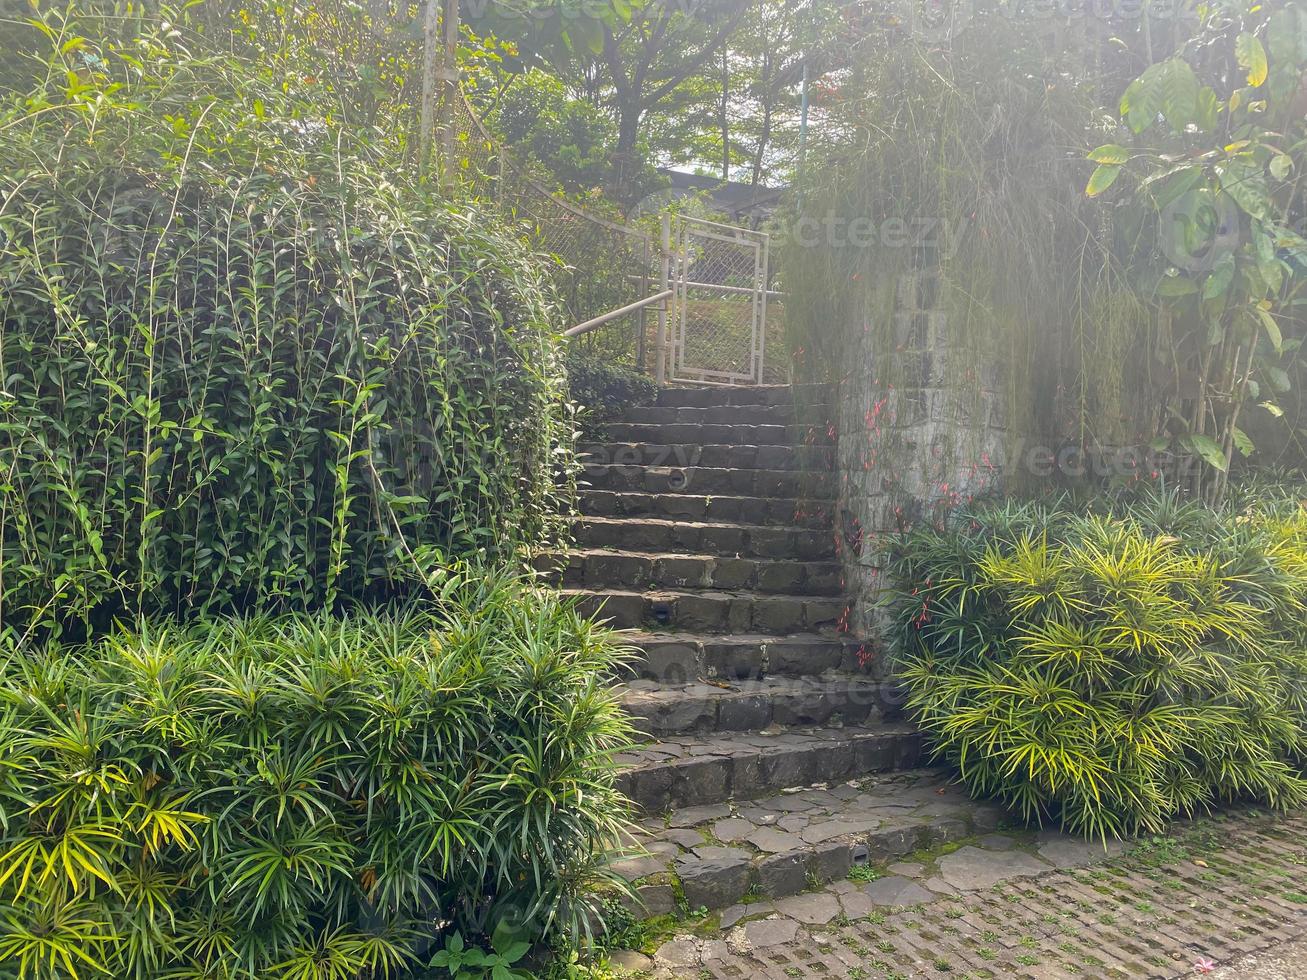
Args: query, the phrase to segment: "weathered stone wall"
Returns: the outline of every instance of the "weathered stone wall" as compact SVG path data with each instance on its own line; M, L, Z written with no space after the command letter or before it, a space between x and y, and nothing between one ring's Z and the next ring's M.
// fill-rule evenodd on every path
M869 324L852 350L838 394L838 495L837 532L849 595L856 600L849 630L872 642L880 636L876 601L881 588L885 538L906 526L934 518L999 484L1006 462L1006 397L998 352L961 350L951 341L945 314L935 308L935 281L933 272L901 274L896 285L894 336L891 352Z

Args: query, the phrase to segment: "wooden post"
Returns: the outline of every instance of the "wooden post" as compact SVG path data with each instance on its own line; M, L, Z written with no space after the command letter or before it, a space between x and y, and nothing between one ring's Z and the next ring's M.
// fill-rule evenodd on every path
M655 351L655 382L660 386L666 383L668 339L668 305L675 311L676 303L666 303L658 312ZM671 214L665 211L661 216L661 262L660 291L670 290L671 260Z

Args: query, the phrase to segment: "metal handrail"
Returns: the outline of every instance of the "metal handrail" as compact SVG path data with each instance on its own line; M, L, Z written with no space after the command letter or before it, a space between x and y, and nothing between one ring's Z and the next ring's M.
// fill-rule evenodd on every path
M586 321L570 328L563 333L563 337L572 337L587 333L610 321L672 297L674 291L670 289L665 289L657 293Z

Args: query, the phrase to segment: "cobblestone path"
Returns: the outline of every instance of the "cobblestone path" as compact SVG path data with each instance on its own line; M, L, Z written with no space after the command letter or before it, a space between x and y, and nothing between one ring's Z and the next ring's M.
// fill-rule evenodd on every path
M631 954L617 960L646 975L704 980L821 977L861 980L995 978L1163 978L1197 976L1214 969L1239 980L1256 976L1237 964L1244 956L1307 937L1307 814L1271 815L1259 810L1236 810L1180 825L1167 836L1144 839L1113 856L1067 839L1051 850L1032 836L993 834L933 856L888 867L886 876L869 882L846 879L819 890L730 912L736 922L722 932L705 927L662 944L652 959ZM1082 866L1036 870L1032 852ZM953 894L922 887L942 878Z

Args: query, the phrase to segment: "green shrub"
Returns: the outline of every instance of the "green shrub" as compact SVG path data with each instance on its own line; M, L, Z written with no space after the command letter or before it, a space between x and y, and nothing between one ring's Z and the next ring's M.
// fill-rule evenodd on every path
M620 656L613 639L555 596L515 579L468 574L446 580L431 613L408 610L338 620L325 615L217 620L185 627L152 623L87 646L8 651L0 678L0 974L30 976L290 978L394 976L426 964L451 934L482 935L504 926L531 940L584 928L590 912L583 894L607 880L603 857L625 826L627 803L613 788L612 753L627 743L628 729L610 685L602 679Z
M571 400L580 408L579 416L582 427L591 432L604 422L614 419L627 407L651 403L656 396L657 386L650 377L628 366L615 363L603 356L578 349L568 352L566 362Z
M1029 818L1053 818L1070 830L1101 836L1160 829L1168 818L1226 800L1252 798L1281 808L1307 802L1302 770L1307 744L1307 511L1287 498L1250 512L1219 511L1162 497L1131 503L1090 507L1056 504L989 505L954 515L947 527L921 527L898 541L891 562L893 635L909 713L976 794L999 797Z
M106 22L62 24L50 13L57 53L32 94L0 111L0 621L53 619L104 628L112 615L314 607L339 599L385 597L401 587L420 548L445 556L503 556L560 530L572 429L544 264L480 205L444 203L408 177L401 146L383 132L339 125L328 93L283 66L215 51L220 46L139 12Z

